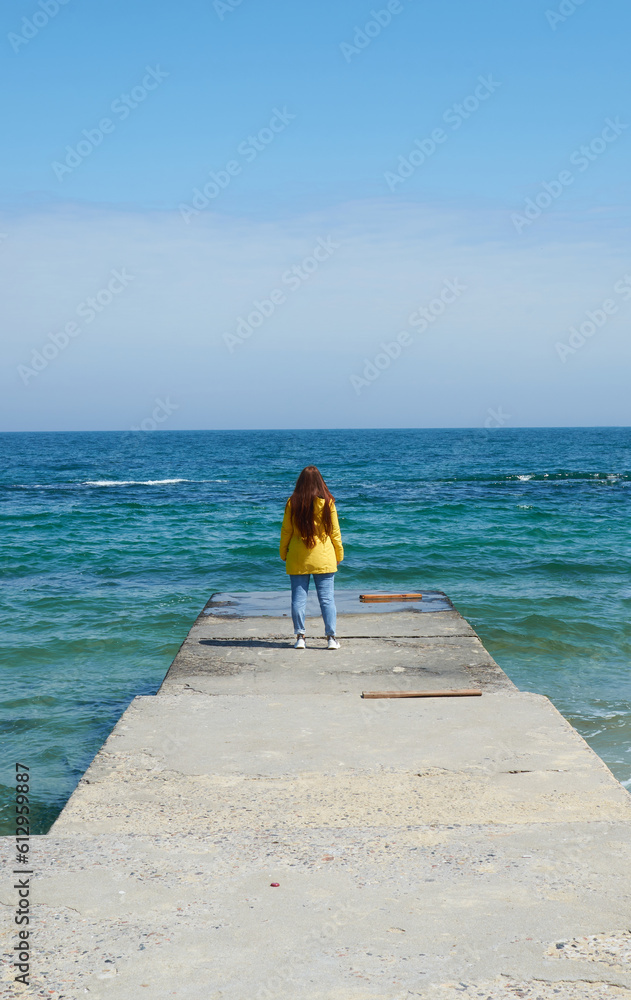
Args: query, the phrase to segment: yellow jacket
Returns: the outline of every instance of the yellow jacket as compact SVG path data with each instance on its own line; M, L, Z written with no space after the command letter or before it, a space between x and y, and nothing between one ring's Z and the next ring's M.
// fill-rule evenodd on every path
M290 575L337 572L337 563L343 560L344 554L340 530L335 505L331 501L331 517L332 523L331 534L327 535L322 524L322 512L325 500L317 497L314 502L314 518L316 529L316 545L311 549L306 546L293 523L291 516L291 501L287 501L281 530L280 549L280 557L286 564L286 572Z

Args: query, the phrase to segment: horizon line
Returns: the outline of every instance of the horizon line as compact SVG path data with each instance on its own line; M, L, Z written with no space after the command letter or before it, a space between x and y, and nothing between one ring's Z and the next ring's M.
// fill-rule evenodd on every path
M626 430L631 429L631 425L603 424L594 425L530 425L486 427L477 425L440 427L429 426L385 427L294 427L226 428L157 428L151 430L135 429L83 429L47 430L0 430L0 435L25 434L139 434L143 435L187 433L274 433L321 432L330 433L356 431L478 431L489 433L523 430L585 430L608 429Z

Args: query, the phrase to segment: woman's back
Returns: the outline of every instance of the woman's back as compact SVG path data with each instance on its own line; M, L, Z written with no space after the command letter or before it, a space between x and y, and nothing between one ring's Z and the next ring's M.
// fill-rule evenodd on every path
M286 572L290 576L292 596L292 619L296 635L295 649L305 649L305 616L309 582L313 574L328 642L327 649L339 649L340 645L335 637L336 615L334 596L334 581L338 563L344 556L340 531L334 499L316 466L306 466L300 474L292 495L286 503L280 539L280 556L286 563Z
M328 534L324 526L324 510L326 502L323 497L314 497L312 508L312 518L314 537L313 547L307 545L296 524L292 515L291 497L287 502L281 531L280 558L286 560L286 574L326 573L336 572L338 562L342 561L344 555L338 519L334 501L329 501L331 528Z

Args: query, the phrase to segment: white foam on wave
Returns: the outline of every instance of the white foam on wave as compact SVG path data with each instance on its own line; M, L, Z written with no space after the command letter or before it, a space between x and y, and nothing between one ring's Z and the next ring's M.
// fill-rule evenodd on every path
M519 475L517 476L518 480L523 481L527 481L532 480L533 476L529 474L530 475Z
M191 481L184 478L171 478L169 479L138 481L127 480L123 481L111 480L107 480L87 481L81 484L87 486L108 486L145 485L153 485L172 484Z
M154 480L94 480L78 482L67 482L42 484L38 483L23 483L9 484L12 488L25 489L64 490L73 489L79 486L98 487L107 487L137 485L151 485L176 484L184 482L215 483L224 484L230 481L226 479L192 480L183 477Z

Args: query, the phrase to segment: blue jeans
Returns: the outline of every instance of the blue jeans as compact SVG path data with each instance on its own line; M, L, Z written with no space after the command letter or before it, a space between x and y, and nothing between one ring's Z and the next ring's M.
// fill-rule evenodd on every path
M321 613L324 621L325 634L335 636L336 632L336 610L334 596L334 581L335 573L313 573ZM303 574L299 575L290 575L291 587L291 608L294 630L296 634L305 634L305 612L310 579L310 574Z

